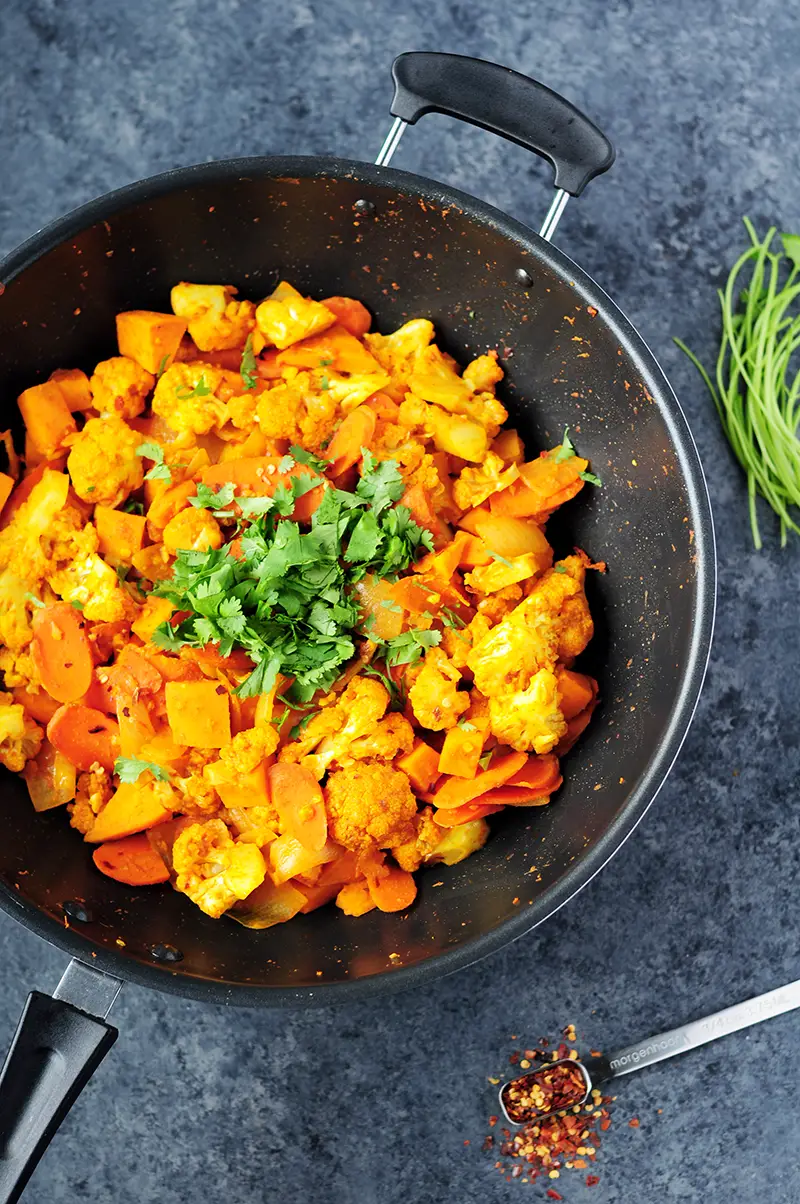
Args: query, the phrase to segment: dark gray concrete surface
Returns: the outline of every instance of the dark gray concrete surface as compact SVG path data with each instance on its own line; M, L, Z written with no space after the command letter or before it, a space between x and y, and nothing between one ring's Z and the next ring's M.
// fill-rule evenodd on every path
M691 422L708 475L719 533L720 587L717 633L707 685L692 732L659 801L613 862L556 920L482 964L416 993L339 1010L287 1013L231 1012L126 988L114 1013L121 1039L59 1134L24 1196L30 1204L215 1202L307 1204L472 1204L542 1197L544 1188L504 1182L480 1148L495 1074L514 1046L574 1022L590 1044L608 1048L799 977L796 886L800 848L797 589L800 542L780 551L769 519L765 552L751 550L742 482L700 382L670 341L678 333L708 358L719 330L715 290L743 237L739 217L800 229L797 98L800 93L800 34L792 7L776 1L607 0L480 4L330 0L110 3L103 0L2 0L0 7L0 251L4 252L53 217L101 192L175 165L244 154L338 152L371 160L386 130L390 60L405 49L443 49L487 57L541 78L583 106L610 135L620 151L613 171L568 208L556 240L592 273L631 316L670 374ZM567 1201L602 1204L800 1200L797 1016L789 1016L629 1079L618 1088L617 1121L603 1144L597 1188L568 1173L555 1185ZM536 225L548 201L547 172L520 149L434 116L406 136L395 164L457 184ZM28 987L53 988L65 959L4 917L0 919L0 1046L10 1037Z

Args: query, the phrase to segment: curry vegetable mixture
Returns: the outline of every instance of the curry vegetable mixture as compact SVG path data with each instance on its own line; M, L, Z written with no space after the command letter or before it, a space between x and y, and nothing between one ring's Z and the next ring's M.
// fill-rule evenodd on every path
M543 527L552 512L594 478L568 438L529 462L494 389L503 374L493 351L460 368L435 345L432 322L418 317L387 336L371 332L368 310L352 298L307 299L286 282L257 306L228 286L179 283L171 291L172 313L133 311L116 315L119 354L97 364L90 378L77 367L59 370L18 398L26 430L24 462L5 435L9 472L0 475L0 670L0 761L23 775L37 811L64 805L102 873L136 888L169 881L212 918L226 913L252 927L267 927L332 901L348 915L407 909L416 895L414 872L425 863L454 864L482 847L489 833L486 817L508 806L543 805L560 784L559 759L590 721L597 684L571 667L593 634L583 585L589 559L580 551L555 564Z

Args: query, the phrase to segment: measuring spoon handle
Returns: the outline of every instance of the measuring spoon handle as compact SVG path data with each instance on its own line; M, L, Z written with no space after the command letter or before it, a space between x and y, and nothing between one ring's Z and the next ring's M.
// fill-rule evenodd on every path
M721 1037L800 1007L800 979L789 984L717 1012L711 1015L627 1046L587 1066L595 1081L608 1080L634 1071L695 1048Z

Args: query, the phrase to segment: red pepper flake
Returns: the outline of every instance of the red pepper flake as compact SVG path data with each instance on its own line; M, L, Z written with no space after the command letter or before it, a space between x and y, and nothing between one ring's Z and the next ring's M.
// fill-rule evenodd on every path
M589 1174L586 1178L586 1183L587 1187L596 1186L599 1182L599 1176L594 1174Z
M636 1129L640 1127L640 1120L636 1117L632 1117L628 1123L629 1127Z
M546 1193L547 1197L560 1201L564 1199L555 1189L549 1188Z
M463 1144L465 1147L470 1145L471 1144L469 1139L465 1139L467 1140L464 1140Z
M489 1117L489 1123L490 1127L494 1127L498 1120L498 1115L493 1115Z
M526 1123L555 1112L580 1105L586 1096L586 1083L581 1069L573 1062L567 1061L556 1062L511 1081L503 1090L503 1102L510 1118L516 1123Z

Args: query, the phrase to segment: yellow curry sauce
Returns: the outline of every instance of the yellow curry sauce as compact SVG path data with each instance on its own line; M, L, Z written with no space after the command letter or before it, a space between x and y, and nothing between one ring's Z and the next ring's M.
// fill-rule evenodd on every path
M571 668L594 630L583 586L589 559L580 551L556 563L543 528L552 512L595 478L568 439L530 461L494 390L503 375L495 352L478 356L462 370L435 344L432 322L418 317L387 336L371 332L368 310L351 298L306 299L285 281L261 304L239 299L231 286L178 283L171 292L172 313L130 312L116 315L119 354L98 364L90 377L77 368L59 370L18 398L27 436L21 465L7 436L8 472L0 475L0 671L0 762L25 776L33 805L39 811L64 805L103 874L139 888L169 881L208 914L263 928L334 900L347 915L406 909L416 896L414 872L427 863L454 864L482 847L489 833L487 817L507 806L544 805L560 784L559 759L587 725L596 701L596 682Z

